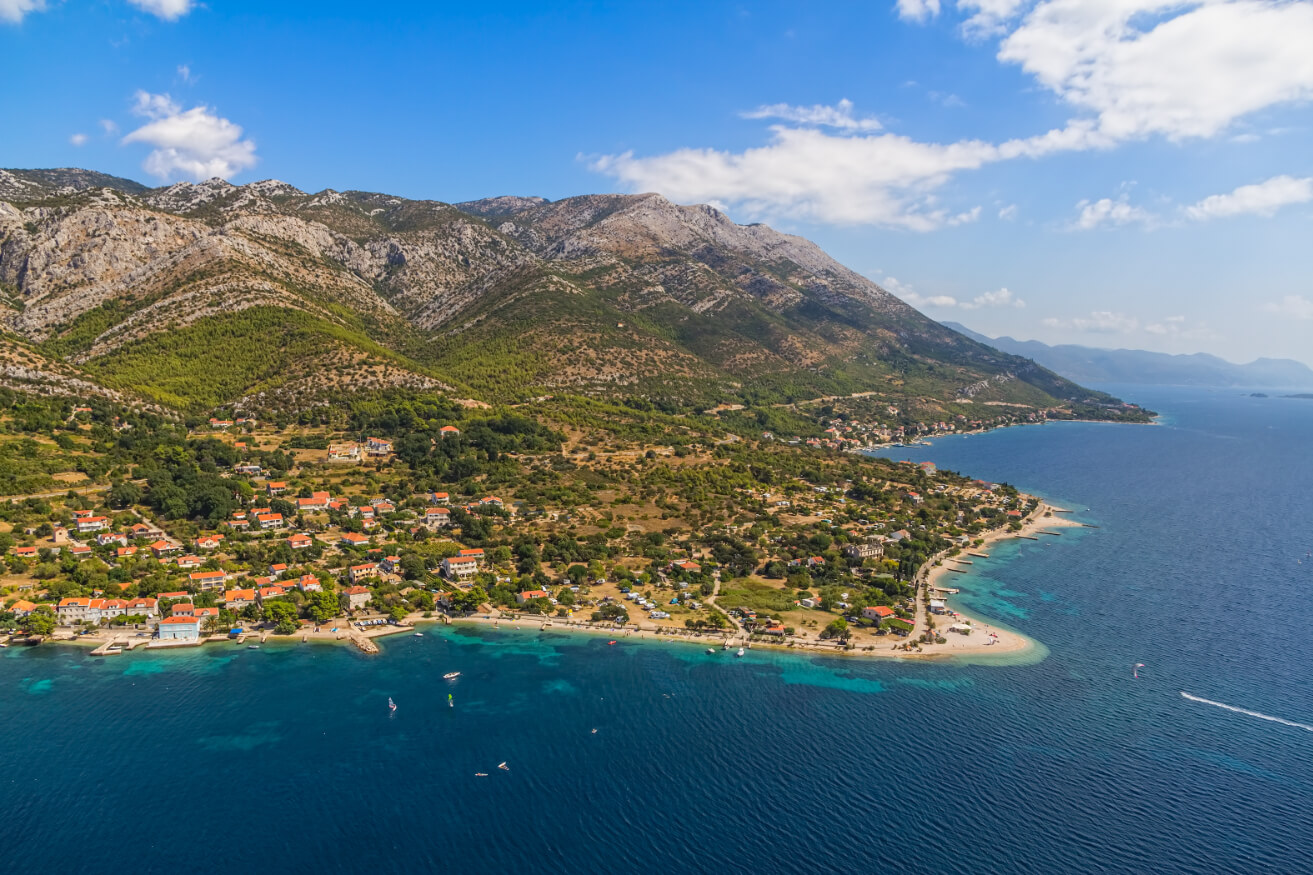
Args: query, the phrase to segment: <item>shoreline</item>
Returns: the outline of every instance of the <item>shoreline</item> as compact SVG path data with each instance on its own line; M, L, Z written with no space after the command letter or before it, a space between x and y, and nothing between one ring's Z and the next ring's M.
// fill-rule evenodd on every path
M381 653L373 639L421 631L420 626L428 624L481 626L499 630L503 624L514 630L602 636L622 640L685 644L704 648L761 650L830 657L932 662L963 661L988 664L1004 660L1013 663L1033 656L1037 662L1048 652L1038 640L964 610L951 610L939 616L928 613L931 590L951 588L949 575L965 568L945 551L932 557L917 573L917 608L915 628L904 638L890 638L886 649L885 642L849 647L796 638L786 641L749 640L737 626L715 632L686 630L638 622L622 627L599 626L589 622L542 615L503 615L501 611L457 617L435 612L432 616L410 615L397 625L385 625L359 630L348 620L335 628L303 629L291 635L274 635L270 629L249 631L240 646L294 644L320 642L355 646L364 656ZM959 557L981 554L1001 542L1014 539L1038 540L1042 531L1086 526L1068 517L1066 510L1041 501L1016 532L1001 528L982 535L982 543L960 550ZM175 645L151 646L153 639L137 639L132 649L110 653L188 650L214 643L238 643L225 635ZM134 640L132 636L112 634L50 638L42 642L97 648L119 639ZM918 642L917 638L929 629L930 619L935 619L934 629L947 640L943 644ZM972 626L972 633L965 635L947 630L954 622Z

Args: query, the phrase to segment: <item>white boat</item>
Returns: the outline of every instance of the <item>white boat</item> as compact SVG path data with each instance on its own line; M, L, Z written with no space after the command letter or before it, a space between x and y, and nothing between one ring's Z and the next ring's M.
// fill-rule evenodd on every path
M388 702L389 710L394 713L397 707L391 697L389 697Z
M740 647L736 653L736 657L742 657L746 654L744 648Z
M414 637L423 637L423 633L421 632L416 632L415 634L414 632Z
M460 676L461 672L457 671L449 672L443 675L443 679L452 679L456 678Z
M706 652L709 654L714 654L716 651L712 648L708 648Z
M503 762L497 765L499 769L509 771L509 768L506 762Z

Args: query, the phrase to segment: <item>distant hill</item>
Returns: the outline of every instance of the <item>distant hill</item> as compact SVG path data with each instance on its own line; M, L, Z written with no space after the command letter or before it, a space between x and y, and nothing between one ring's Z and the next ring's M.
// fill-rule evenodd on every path
M1016 415L1145 416L1105 394L1082 388L1025 358L1004 354L938 324L804 239L760 225L738 225L710 206L677 206L658 194L578 196L557 201L510 196L453 204L358 191L307 193L274 179L237 186L220 179L155 188L88 170L0 170L0 327L51 375L59 365L77 378L176 409L303 409L335 402L345 392L396 390L447 392L492 402L522 402L553 393L579 394L682 412L729 404L771 404L878 393L896 408L916 399L919 419L974 418L1008 404Z
M1093 348L1077 345L1048 345L1038 341L1019 341L1010 337L990 338L954 322L943 322L945 326L1000 351L1026 357L1071 380L1082 383L1119 383L1143 385L1176 385L1210 387L1284 388L1313 387L1313 369L1295 360L1260 358L1248 364L1235 364L1209 354L1174 355L1142 350Z

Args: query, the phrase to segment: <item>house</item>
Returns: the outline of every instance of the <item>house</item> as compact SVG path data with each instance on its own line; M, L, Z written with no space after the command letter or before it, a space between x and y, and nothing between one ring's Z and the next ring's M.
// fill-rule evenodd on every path
M905 529L901 529L890 534L890 540L896 542L900 542L911 538L911 533Z
M272 481L266 484L267 495L268 494L272 496L283 494L287 488L286 482L280 481Z
M374 512L379 515L386 514L396 513L396 507L393 503L386 501L373 502Z
M686 572L692 574L697 574L701 573L701 565L695 561L689 560L677 560L670 563L669 570L673 573Z
M137 523L128 528L128 533L135 539L142 539L153 536L156 531L151 527L143 523Z
M219 611L218 607L195 607L194 612L195 618L201 622L212 619L218 621Z
M232 427L234 423L229 420L221 420L212 417L209 421L210 427L217 430L225 430Z
M85 533L102 531L109 528L109 521L108 517L102 516L90 516L83 518L76 519L77 529L80 533Z
M287 539L290 548L296 550L309 548L313 543L313 538L306 534L296 534Z
M479 562L475 557L456 556L444 558L441 563L442 574L450 579L465 579L477 573L479 568Z
M178 558L174 561L178 567L184 569L198 568L203 564L204 560L200 557L193 554L189 554Z
M862 609L862 617L880 622L896 616L894 610L887 606L879 605L867 606Z
M9 607L9 611L13 613L16 618L20 619L25 618L33 612L38 607L34 603L24 600L19 600Z
M80 559L92 555L92 549L89 545L75 544L70 547L70 554L76 558Z
M159 594L159 598L164 599L189 599L191 595L188 591L175 591L173 592L163 593Z
M482 505L499 507L504 507L504 504L503 500L495 496L488 496L479 500L479 504Z
M371 596L371 592L367 587L356 585L343 590L348 600L347 608L352 611L364 608L368 603Z
M373 505L363 505L361 506L352 508L350 512L351 516L355 517L357 516L363 520L373 519L375 515L375 511Z
M326 492L309 497L299 498L296 501L298 511L306 511L327 510L331 498Z
M194 604L189 602L181 602L171 605L170 612L170 616L195 617L196 608Z
M176 545L164 540L158 540L150 545L151 552L158 558L182 551L181 545Z
M159 624L157 633L159 640L198 642L200 637L200 620L194 617L178 616L171 616L162 619Z
M764 634L776 636L783 636L785 633L785 628L782 623L774 622L773 621L758 630Z
M438 528L450 525L451 516L450 511L444 507L430 507L425 510L424 521L425 525L431 528Z
M194 572L189 575L190 580L193 585L197 586L203 591L218 589L222 589L223 585L227 579L227 573L221 570L214 570L210 571L204 571Z
M124 547L120 547L116 549L116 558L120 559L129 558L133 556L137 553L138 549L136 546L128 546Z
M234 472L238 474L254 476L259 476L263 470L260 465L252 463L238 465L234 467ZM243 447L244 445L239 445Z
M128 602L121 599L107 599L103 601L101 612L101 619L106 620L125 615Z
M302 592L319 592L323 591L322 585L318 578L313 575L308 574L302 576L298 579L297 586Z
M256 599L256 593L254 589L235 589L224 592L223 600L226 608L230 610L236 610L255 603Z
M883 557L884 551L883 544L877 540L869 540L862 543L855 543L845 546L843 552L848 558L861 561L870 558L878 559Z
M266 513L257 515L257 521L260 528L266 530L280 528L284 525L283 516L279 513Z
M532 599L540 598L545 599L549 598L549 594L543 590L539 589L535 590L522 591L516 595L517 604L523 605Z
M825 562L824 558L819 556L813 556L806 560L808 567L812 568L824 566Z
M216 549L222 545L223 535L204 535L197 538L195 542L195 547L199 550L211 550Z
M105 546L109 544L117 544L121 546L127 546L127 535L120 533L113 533L103 532L97 535L97 543L101 546Z
M481 565L484 559L484 550L480 548L460 549L458 556L463 559L473 559L476 563Z
M153 617L158 616L158 600L154 598L144 597L129 600L126 605L126 613L130 615L143 615L147 617Z
M383 439L372 437L368 437L366 443L366 447L368 454L378 456L392 453L393 447L391 442Z
M944 614L947 610L947 606L945 601L941 599L931 599L929 602L929 609L931 613L938 614Z
M19 546L14 548L14 554L20 558L36 558L38 554L38 548L34 546Z
M286 563L277 563L269 566L270 575L274 580L278 579L287 571L288 567Z
M446 438L459 436L461 432L458 428L448 425L440 428L439 432L441 437Z
M919 493L912 491L907 492L907 496L914 504L920 504L924 501L922 497Z
M59 622L64 625L71 625L77 622L99 623L104 600L99 598L69 597L60 600L56 608L56 612Z
M445 505L449 503L450 499L449 493L445 492L432 492L428 497L430 502L434 504Z
M235 518L228 520L226 524L231 528L237 530L248 530L250 525L250 521L243 517L235 517Z
M359 444L351 443L345 444L330 444L328 452L328 461L359 462L361 458Z
M351 566L348 570L348 577L351 583L355 584L364 579L377 577L381 574L378 566L374 564L362 564Z
M360 547L367 546L369 542L369 538L363 534L348 532L341 534L340 545L348 547Z
M262 604L269 599L286 595L287 589L281 586L274 585L258 588L257 595L258 600Z

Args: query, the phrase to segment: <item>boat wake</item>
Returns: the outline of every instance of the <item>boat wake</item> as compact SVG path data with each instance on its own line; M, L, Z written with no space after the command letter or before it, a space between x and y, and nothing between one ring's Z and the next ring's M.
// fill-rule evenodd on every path
M1313 732L1313 725L1305 724L1266 714L1198 697L1182 691L1180 695L1188 700L1209 705L1238 713L1308 731Z

